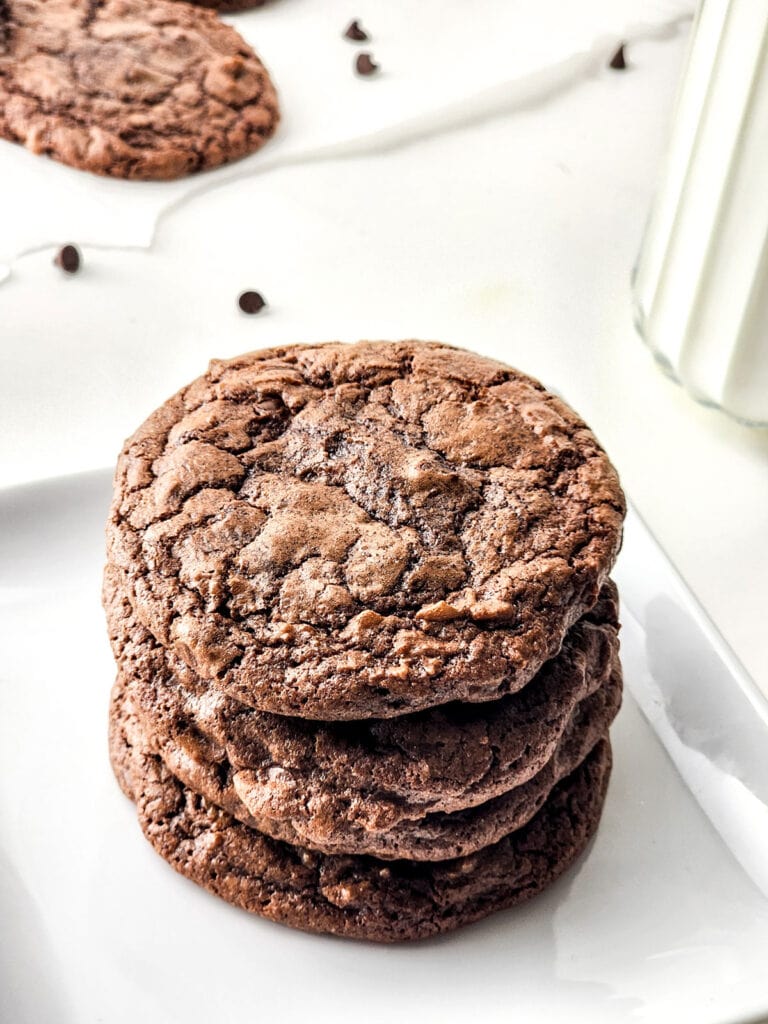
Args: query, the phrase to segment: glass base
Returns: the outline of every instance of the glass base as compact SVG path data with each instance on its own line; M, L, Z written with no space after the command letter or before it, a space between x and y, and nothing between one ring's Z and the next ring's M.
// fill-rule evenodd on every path
M646 330L646 319L645 314L639 302L633 297L632 305L634 326L639 336L652 355L656 364L666 376L678 385L694 400L699 404L707 408L716 410L743 426L756 429L768 429L768 420L754 419L741 415L728 407L719 403L708 396L690 387L679 375L673 363L656 348L648 338Z

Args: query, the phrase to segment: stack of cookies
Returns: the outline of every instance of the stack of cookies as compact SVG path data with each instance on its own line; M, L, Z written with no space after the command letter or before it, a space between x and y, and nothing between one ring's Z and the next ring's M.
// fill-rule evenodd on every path
M592 434L567 406L535 381L499 363L435 343L368 343L283 347L210 364L208 372L169 400L128 440L119 459L109 523L104 598L118 673L109 716L112 764L150 842L179 872L240 907L299 928L383 941L418 938L454 928L539 893L576 859L598 826L612 761L607 731L621 702L616 590L608 577L620 544L625 502L614 470Z

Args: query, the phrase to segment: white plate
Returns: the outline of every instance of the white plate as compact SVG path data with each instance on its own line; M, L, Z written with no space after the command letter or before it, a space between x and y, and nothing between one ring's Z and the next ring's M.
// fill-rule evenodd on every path
M624 599L623 659L629 692L614 730L615 768L601 829L587 856L543 897L452 935L410 946L384 947L301 934L238 912L172 872L141 837L132 808L111 778L106 749L106 704L113 671L99 601L102 529L111 485L107 471L28 486L0 494L0 559L2 611L0 719L0 1020L4 1022L147 1022L350 1021L490 1022L520 1020L616 1022L630 1019L706 1023L744 1020L768 1010L768 901L761 891L766 854L765 709L635 516L630 518L618 575ZM695 799L632 695L638 699L695 792Z

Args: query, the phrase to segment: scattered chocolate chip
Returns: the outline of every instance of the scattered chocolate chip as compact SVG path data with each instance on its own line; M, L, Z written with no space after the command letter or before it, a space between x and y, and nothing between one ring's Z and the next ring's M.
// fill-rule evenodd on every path
M267 305L260 292L249 290L242 293L238 299L238 305L242 312L251 315L257 314Z
M368 41L370 37L366 31L361 26L359 21L356 19L350 22L344 33L344 37L355 42L361 42Z
M80 253L76 246L70 244L66 244L59 250L54 259L54 264L66 273L71 274L77 273L81 265L81 258Z
M356 59L355 68L358 75L365 76L369 76L375 74L379 69L379 65L374 62L370 54L366 52L358 55Z
M609 68L616 70L625 70L627 66L625 54L625 44L622 43L618 48L612 57L609 63Z

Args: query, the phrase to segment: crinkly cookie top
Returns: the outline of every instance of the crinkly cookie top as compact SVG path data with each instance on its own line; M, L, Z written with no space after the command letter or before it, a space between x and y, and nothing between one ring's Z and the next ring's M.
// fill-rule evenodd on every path
M616 473L591 432L564 403L530 378L495 361L441 345L410 341L285 347L211 363L208 372L168 401L126 442L118 464L108 531L110 562L143 624L201 675L253 707L305 717L336 719L392 716L454 700L483 701L520 689L558 649L568 628L593 605L618 552L625 504Z

